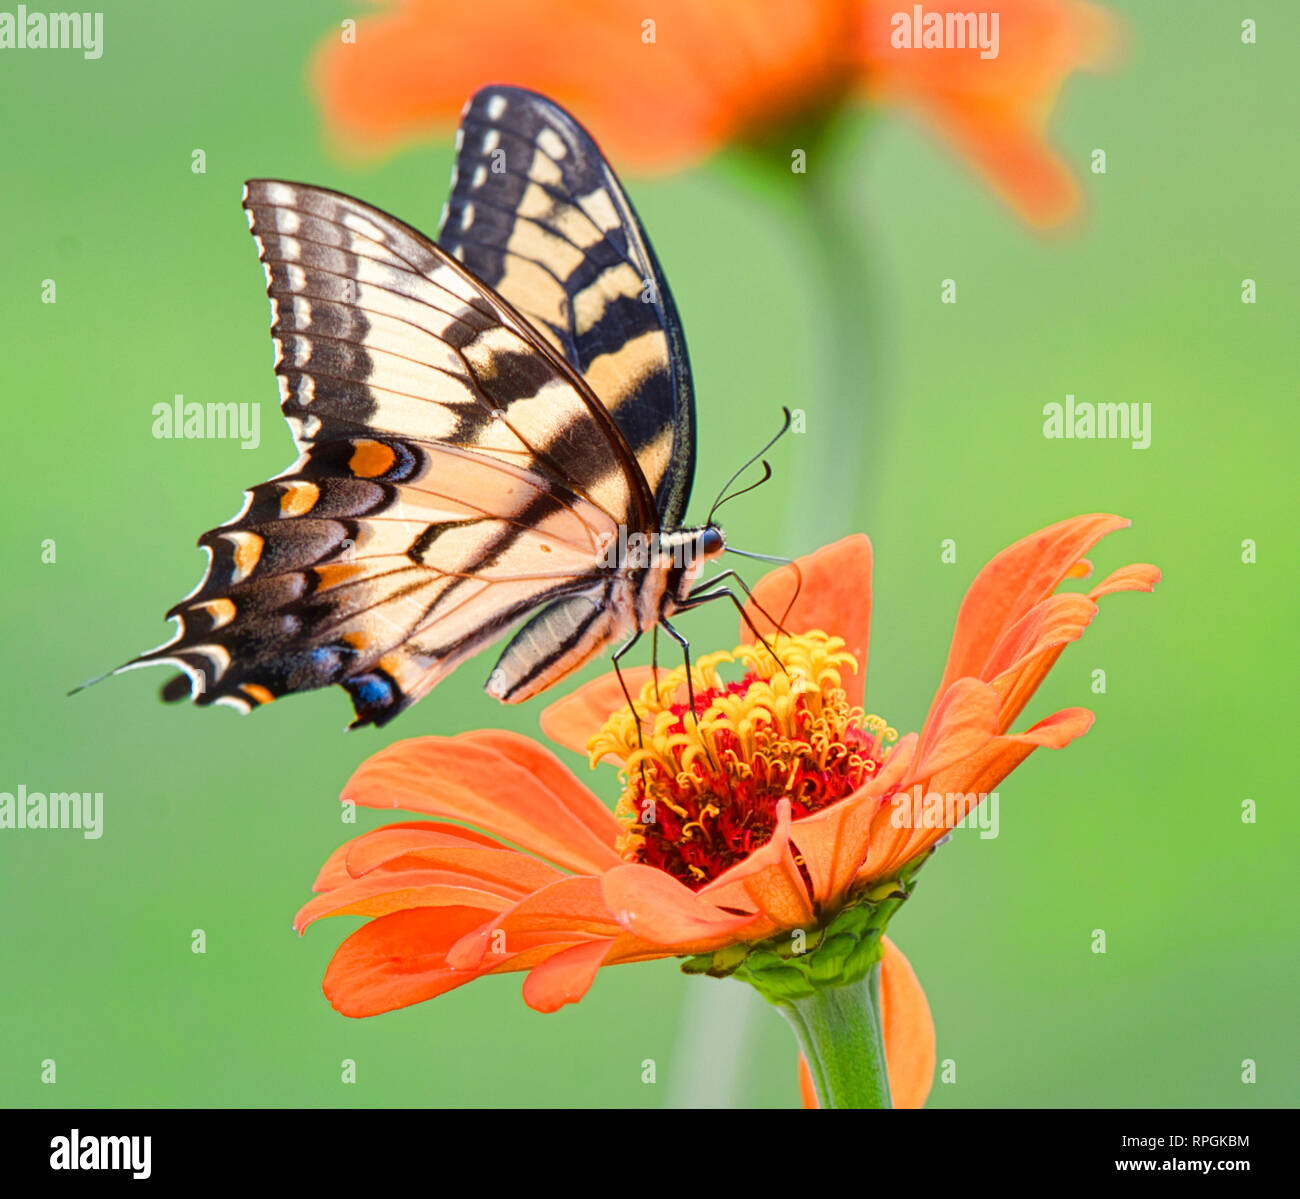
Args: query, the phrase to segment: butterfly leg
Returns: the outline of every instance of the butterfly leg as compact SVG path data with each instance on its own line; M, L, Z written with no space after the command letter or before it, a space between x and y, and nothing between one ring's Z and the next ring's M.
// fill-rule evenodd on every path
M693 683L689 641L665 618L661 616L659 622L668 634L682 647L685 667L689 709L694 718L697 732L699 728L699 714L697 710ZM706 754L716 770L718 765L707 742L701 738ZM685 729L685 721L683 717L683 726Z
M638 741L639 748L644 748L643 741L642 722L620 669L620 659L630 651L638 642L642 634L638 629L628 641L613 653L612 661L616 675L637 729Z
M686 672L686 682L688 693L689 708L698 726L699 715L696 710L692 673L689 641L665 618L661 617L659 623L672 638L682 647Z
M742 619L784 673L785 668L773 647L755 625L739 599L730 588L719 586L725 579L732 578L762 615L776 627L779 633L787 633L781 626L754 598L751 590L741 577L733 570L729 570L702 584L689 594L685 602L678 606L678 611L684 611L718 599L728 598L737 609Z
M639 629L631 638L611 656L615 672L637 729L638 749L644 749L643 724L621 672L619 660L636 645L642 635ZM640 769L643 794L648 794L649 785L646 776L645 762L643 758L640 765ZM657 639L652 644L657 657Z
M660 696L658 674L658 663L657 644L658 624L656 624L652 631L652 676L655 683L656 701L661 702Z

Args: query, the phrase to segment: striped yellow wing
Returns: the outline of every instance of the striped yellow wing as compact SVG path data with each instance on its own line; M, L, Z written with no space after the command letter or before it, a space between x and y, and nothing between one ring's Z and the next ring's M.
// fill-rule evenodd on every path
M199 539L211 560L199 588L168 613L180 625L175 639L122 668L168 661L185 669L196 703L225 702L246 710L288 693L340 683L351 695L359 723L388 721L470 656L542 605L562 597L602 595L605 547L621 528L651 532L658 526L654 499L636 460L605 407L547 339L444 250L393 217L352 198L308 185L261 180L248 183L244 204L267 276L282 407L301 452L287 472L250 490L242 513Z

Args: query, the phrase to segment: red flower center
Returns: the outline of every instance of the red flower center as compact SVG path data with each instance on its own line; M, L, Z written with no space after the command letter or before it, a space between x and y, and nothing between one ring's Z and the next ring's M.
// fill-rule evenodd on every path
M617 812L628 828L619 847L627 859L662 869L694 890L706 885L770 840L776 828L778 801L788 797L796 820L853 794L878 771L894 735L884 721L849 706L840 682L840 667L855 665L840 639L817 633L777 639L777 660L761 645L739 647L735 654L714 654L696 664L694 711L686 700L683 669L648 684L636 706L642 718L640 732L627 709L614 715L590 747L594 759L611 752L621 759L625 789ZM717 665L739 658L751 667L738 682L725 682L717 675Z

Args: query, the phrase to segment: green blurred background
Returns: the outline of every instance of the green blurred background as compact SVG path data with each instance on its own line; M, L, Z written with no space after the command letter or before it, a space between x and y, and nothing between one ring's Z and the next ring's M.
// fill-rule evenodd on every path
M1041 752L1002 786L997 839L959 831L890 930L921 976L955 1083L936 1083L930 1105L1281 1105L1297 1101L1295 803L1284 787L1293 750L1285 628L1294 625L1296 315L1295 9L1279 0L1252 4L1260 41L1245 47L1232 6L1123 4L1134 46L1122 71L1069 80L1051 134L1087 190L1088 219L1071 238L1031 234L933 138L896 114L854 114L834 139L834 189L866 263L858 296L874 365L866 397L871 438L809 464L818 429L775 452L776 479L726 512L733 543L774 553L804 552L854 526L871 532L878 565L868 704L902 729L916 728L938 679L960 595L988 556L1033 529L1081 511L1116 510L1135 522L1094 554L1100 574L1129 561L1155 561L1166 574L1155 596L1114 595L1082 643L1068 650L1029 715L1079 703L1098 712L1094 731L1064 753ZM340 690L310 694L253 715L158 704L163 672L134 672L69 700L67 689L170 635L160 615L200 577L196 535L236 511L241 489L285 468L293 454L276 406L262 277L239 205L241 180L263 174L308 180L356 194L433 233L451 168L451 133L378 166L351 167L328 154L303 80L308 52L349 8L138 3L107 8L103 59L56 52L7 53L0 62L5 134L0 352L5 403L3 589L5 641L0 789L103 791L104 836L0 829L0 1102L9 1105L793 1105L794 1043L782 1020L739 984L684 978L670 962L605 970L581 1005L544 1017L523 1006L517 974L488 979L416 1008L357 1023L333 1013L318 989L329 955L356 920L324 921L299 940L289 926L324 856L359 828L341 823L335 795L361 758L399 737L500 724L534 734L539 704L503 710L478 690L491 662L476 661L386 731L341 734L351 709ZM816 411L824 296L788 211L765 201L736 161L629 185L671 280L691 343L701 423L696 513L788 405ZM1041 407L1069 392L1082 400L1151 402L1154 444L1044 440ZM154 440L151 407L173 397L262 404L262 443ZM733 619L708 611L689 618L697 647L732 645ZM1107 150L1108 174L1087 173L1092 148ZM591 782L612 804L616 779L604 771ZM957 280L958 304L939 303L941 279ZM1258 304L1239 302L1244 277L1258 280ZM57 304L40 303L43 279L57 281ZM190 173L192 149L206 151L207 174ZM42 1060L57 1062L57 1084L41 1084ZM1258 824L1241 822L1242 800L1258 803ZM940 562L944 538L956 540L957 564ZM1258 562L1241 563L1244 538L1258 543ZM202 928L208 953L191 953L191 930Z

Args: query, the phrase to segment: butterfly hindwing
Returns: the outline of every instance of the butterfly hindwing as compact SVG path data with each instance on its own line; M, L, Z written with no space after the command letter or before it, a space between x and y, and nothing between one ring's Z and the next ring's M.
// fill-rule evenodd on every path
M695 421L689 361L674 302L649 241L619 181L589 134L565 111L546 97L515 87L494 84L475 93L462 114L453 184L438 241L544 332L607 407L636 455L654 496L664 530L680 525L691 487L694 464Z
M300 184L254 180L244 202L268 280L282 406L302 455L282 476L252 488L240 515L199 539L211 555L207 574L196 590L169 613L181 626L174 640L130 665L170 660L187 670L198 703L225 702L247 709L283 694L338 683L349 690L360 722L384 723L527 614L558 597L600 593L602 549L621 527L652 532L657 526L653 496L607 411L559 354L523 318L429 240L385 213L343 195Z

